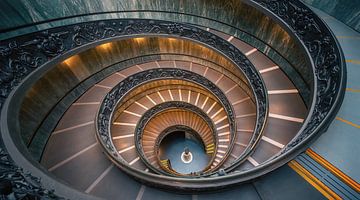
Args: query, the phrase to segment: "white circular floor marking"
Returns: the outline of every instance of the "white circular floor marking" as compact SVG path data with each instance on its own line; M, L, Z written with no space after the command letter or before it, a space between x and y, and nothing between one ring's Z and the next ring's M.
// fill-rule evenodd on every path
M186 152L182 152L181 157L182 162L188 164L186 163L191 163L193 159L193 156L191 152L189 152L189 154L186 158L185 153Z

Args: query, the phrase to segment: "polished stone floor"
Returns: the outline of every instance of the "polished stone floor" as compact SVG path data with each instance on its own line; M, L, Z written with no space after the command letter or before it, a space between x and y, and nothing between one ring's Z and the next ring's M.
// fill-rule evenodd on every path
M161 143L161 153L160 157L163 159L166 158L170 160L172 168L176 171L180 173L187 174L193 172L197 172L203 170L208 164L210 160L209 156L208 156L203 148L202 144L192 139L185 138L183 132L175 132L166 137ZM184 163L181 159L181 155L186 147L189 149L193 156L192 162L188 163Z
M359 101L360 95L359 91L360 85L360 81L359 77L360 71L360 34L336 19L317 9L313 8L313 9L327 24L337 38L344 53L347 70L347 83L345 97L336 119L332 123L327 131L319 137L315 143L310 147L316 152L338 168L358 182L360 181L360 169L359 171L360 159L356 155L360 155L360 149L358 145L360 143L360 139L359 135L360 131L359 126L360 122Z

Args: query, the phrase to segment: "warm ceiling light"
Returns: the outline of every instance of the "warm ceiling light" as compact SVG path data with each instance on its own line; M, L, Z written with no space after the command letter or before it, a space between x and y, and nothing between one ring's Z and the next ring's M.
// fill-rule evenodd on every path
M140 37L138 38L134 38L135 41L139 43L143 42L145 39L144 37Z
M64 63L69 66L71 66L75 61L76 63L77 58L78 60L78 55L73 55L75 56L70 57L63 61L63 63Z
M106 50L111 48L111 43L109 43L111 42L107 43L97 46L100 48Z

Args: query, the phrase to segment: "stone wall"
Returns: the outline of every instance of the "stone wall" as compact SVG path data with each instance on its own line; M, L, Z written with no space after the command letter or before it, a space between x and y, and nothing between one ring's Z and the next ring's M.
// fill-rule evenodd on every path
M360 0L301 0L305 3L323 11L349 26L358 32L360 32Z

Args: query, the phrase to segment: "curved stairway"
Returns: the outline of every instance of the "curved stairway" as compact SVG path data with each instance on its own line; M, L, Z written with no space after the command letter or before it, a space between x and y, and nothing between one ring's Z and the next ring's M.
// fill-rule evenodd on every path
M278 66L257 49L234 37L214 30L208 30L227 40L239 49L245 54L262 76L268 91L269 99L269 116L263 135L259 144L254 153L249 157L245 163L237 168L239 170L249 169L255 167L264 162L280 151L283 147L293 139L300 129L305 118L308 110L295 86L279 66Z
M132 142L128 144L133 144L133 140L136 125L144 113L150 109L166 102L184 102L192 105L202 110L207 115L215 126L217 138L217 142L212 139L213 133L209 132L204 135L203 140L206 146L213 144L218 143L215 161L212 167L216 166L220 163L230 144L230 132L228 120L229 120L224 109L216 98L211 94L209 92L187 88L178 89L175 84L175 89L161 89L156 88L151 93L142 93L140 98L136 96L131 99L132 103L127 102L127 107L117 116L113 123L111 130L113 138L119 139L121 140L114 142L115 146L122 146L117 149L120 151L126 150L136 152L135 145L128 146L124 147L125 141L120 139L131 138ZM163 130L176 124L174 120L177 120L181 125L185 125L199 131L198 132L201 136L202 128L198 128L200 118L189 116L181 116L177 119L175 119L176 115L175 115L173 121L168 117L163 118L144 127L143 142L148 142L146 151L144 146L143 146L145 153L153 159L157 157L152 154L152 150L151 146L153 146L157 137ZM155 160L151 160L150 163L156 163ZM201 127L205 127L204 123ZM247 141L240 141L245 143ZM237 152L239 155L241 152Z
M352 122L336 117L344 98L347 76L345 58L335 35L318 15L301 1L267 0L252 0L228 2L210 1L177 2L136 0L132 2L97 2L89 9L90 2L68 2L57 6L61 12L50 12L48 3L37 4L33 2L1 3L5 18L1 30L0 61L1 65L0 124L0 196L12 199L130 199L301 199L321 199L325 197L358 197L350 188L357 189L354 181L311 150L299 156L318 136L327 131L334 118L354 126ZM201 157L202 161L193 163L192 156L196 159ZM303 181L295 172L304 177L308 182ZM189 151L190 141L199 146L191 146ZM180 169L177 161L187 170ZM201 154L194 153L201 149Z
M232 104L236 115L237 133L233 151L223 165L228 167L245 148L251 137L255 122L256 113L254 104L242 89L229 78L214 70L198 64L180 61L156 61L134 66L113 74L95 85L71 105L60 121L49 140L43 155L41 163L59 178L67 182L78 189L101 197L112 198L119 194L115 185L125 185L129 192L141 190L145 187L127 177L104 156L100 147L95 138L95 127L94 122L101 100L110 89L125 78L138 72L154 68L172 67L185 69L205 76L222 90ZM228 40L244 52L261 74L268 90L270 113L264 133L258 146L249 159L234 170L246 170L260 165L278 152L296 135L306 115L307 110L300 96L294 86L282 71L269 59L255 49L235 38L221 33L215 33ZM149 108L165 101L182 100L201 107L212 116L221 118L219 113L220 107L215 108L214 101L206 99L205 95L187 90L161 90L147 95L129 106L115 121L122 124L121 117L122 117L132 124ZM126 129L134 126L121 126L113 125L112 128L116 138L118 150L128 154L127 159L128 163L139 169L148 170L136 155L136 151L133 147L134 143L132 129ZM225 131L226 124L217 125L218 131Z

